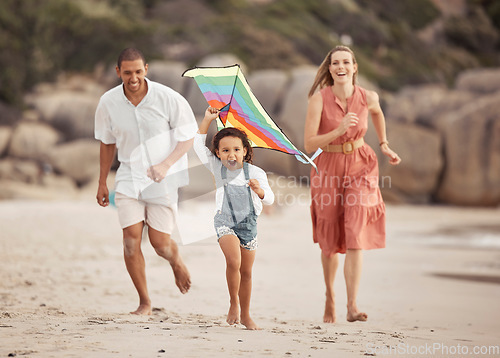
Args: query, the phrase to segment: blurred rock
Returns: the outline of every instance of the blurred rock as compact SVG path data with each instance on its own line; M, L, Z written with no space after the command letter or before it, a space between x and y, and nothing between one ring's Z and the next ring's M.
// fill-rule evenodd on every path
M80 186L85 184L98 175L99 171L99 159L100 145L97 141L90 139L82 139L59 145L53 148L50 153L50 163L57 173L60 173L72 179Z
M311 87L317 72L317 67L313 66L302 66L295 69L291 72L291 80L284 98L280 116L276 118L276 121L281 128L286 128L289 130L285 134L299 150L304 150L304 126L307 112L308 102L308 93ZM298 176L307 176L310 172L310 165L305 165L295 160L294 167L295 165L294 174Z
M12 133L12 129L10 127L6 126L0 126L0 157L3 155L9 145Z
M435 131L431 130L415 125L407 124L391 123L387 129L388 138L390 138L390 147L402 158L402 162L397 166L389 165L389 158L385 157L379 162L381 181L381 186L385 189L390 189L395 188L412 202L425 203L431 201L431 196L436 190L444 162L441 148L442 144L440 135Z
M47 155L53 146L60 141L61 137L60 133L45 123L31 122L21 122L14 130L11 139L8 151L8 154L13 157L25 159L32 159L40 161L43 161L47 159Z
M148 73L147 77L153 81L158 82L165 85L182 94L186 86L186 79L182 77L183 72L188 68L184 63L178 62L157 61L149 62L148 69Z
M78 194L76 190L67 190L67 188L58 186L33 185L17 181L7 180L0 180L0 200L34 199L37 200L53 200L57 199L62 200L69 200L76 199Z
M460 74L457 78L455 86L456 90L463 90L477 93L482 94L491 94L497 91L500 91L500 69L496 68L481 68L477 69L468 70Z
M5 180L12 180L32 184L38 184L40 180L41 176L41 172L40 167L36 162L28 160L18 160L10 158L11 159L5 159L0 161L0 179Z
M286 92L286 86L288 82L288 75L283 70L259 70L251 73L247 79L249 84L252 89L254 94L267 112L273 119L278 115L283 98Z
M55 90L47 93L37 94L32 94L26 98L27 103L32 106L41 113L42 118L47 122L63 133L66 139L86 138L93 137L94 131L94 120L95 112L100 96L101 95L74 91Z
M21 112L15 108L4 103L0 101L0 125L12 125L18 121L22 116Z
M437 194L438 199L443 202L459 205L498 205L500 201L500 114L497 109L500 102L500 92L469 103L456 111L448 113L443 119L443 129L445 146L446 164L443 179Z

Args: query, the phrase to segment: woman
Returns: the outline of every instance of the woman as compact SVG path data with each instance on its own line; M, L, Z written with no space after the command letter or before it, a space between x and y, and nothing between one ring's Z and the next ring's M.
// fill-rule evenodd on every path
M326 290L326 300L324 316L324 322L332 323L336 321L334 302L333 283L338 264L338 253L345 253L344 274L347 292L347 321L367 321L367 314L358 310L356 302L362 267L362 250L385 247L385 207L378 185L378 164L376 154L363 140L368 124L368 114L370 114L379 140L382 153L389 157L389 162L393 165L399 164L401 160L397 154L390 149L386 134L385 121L377 93L363 89L355 84L358 67L352 50L344 46L337 46L327 54L318 71L309 95L309 102L305 127L305 148L307 152L314 152L320 147L323 151L315 161L319 171L311 170L311 214L313 226L313 238L320 246Z

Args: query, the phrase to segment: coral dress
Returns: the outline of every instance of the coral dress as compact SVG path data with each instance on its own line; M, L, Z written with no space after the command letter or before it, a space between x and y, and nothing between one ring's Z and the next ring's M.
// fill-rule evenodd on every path
M311 213L313 228L313 239L315 243L319 243L322 252L329 257L336 253L345 253L347 249L372 249L385 247L385 207L378 184L379 179L378 164L376 155L372 148L365 143L351 154L328 152L324 151L315 159L318 169L318 174L313 167L311 171ZM357 114L359 121L357 125L349 128L345 134L329 144L339 144L364 137L368 124L368 110L365 89L355 86L353 94L347 101L347 111L342 108L341 103L334 94L331 87L322 88L323 107L318 134L324 134L338 127L347 112L353 112Z

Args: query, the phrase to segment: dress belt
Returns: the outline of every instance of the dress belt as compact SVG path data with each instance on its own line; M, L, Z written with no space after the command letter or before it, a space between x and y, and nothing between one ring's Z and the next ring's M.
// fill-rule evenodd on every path
M342 153L347 154L351 154L357 149L363 146L364 144L364 139L363 137L353 141L348 141L341 144L334 145L330 144L322 148L323 151L328 152Z

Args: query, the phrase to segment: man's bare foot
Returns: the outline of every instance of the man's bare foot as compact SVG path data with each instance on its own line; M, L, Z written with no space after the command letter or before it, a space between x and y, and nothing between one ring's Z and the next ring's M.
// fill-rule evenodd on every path
M238 304L231 304L228 313L226 322L230 325L238 324L240 322L239 315L239 311Z
M260 329L251 318L250 316L246 317L242 317L241 322L248 330L258 330Z
M140 304L136 311L130 312L131 314L138 315L151 315L152 313L151 304Z
M363 312L358 312L357 310L355 311L348 311L347 316L347 322L364 321L362 322L367 321L368 316L367 315L367 314Z
M182 294L183 294L187 293L191 285L190 276L189 272L188 271L181 258L179 257L176 263L171 265L175 277L175 281L177 286Z
M335 323L336 321L335 311L334 300L332 299L327 298L326 301L325 306L325 310L323 320L324 323Z

